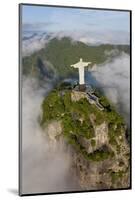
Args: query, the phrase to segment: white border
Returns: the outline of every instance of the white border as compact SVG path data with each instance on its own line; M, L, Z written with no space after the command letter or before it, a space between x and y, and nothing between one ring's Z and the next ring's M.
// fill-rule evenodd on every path
M0 136L1 134L0 143L0 197L2 200L7 199L19 199L20 197L16 195L18 184L18 3L31 3L48 4L63 5L87 7L104 8L129 9L135 11L134 1L132 0L125 1L121 0L101 0L48 0L35 0L23 1L17 0L11 1L5 0L1 1L0 10L0 52L1 57L0 62L0 90L1 94L0 103ZM27 198L34 199L60 199L87 199L105 199L123 199L121 200L133 199L135 192L135 186L134 179L135 175L134 164L134 160L133 162L133 189L124 191L102 192L87 193L65 194L45 196L37 196L25 197L26 200ZM132 134L133 160L135 159L134 152L135 154L135 145L134 143L135 139L134 135L135 131L135 127L133 122ZM133 82L133 86L135 85L134 72L135 72L134 63L134 59L132 63ZM135 94L133 91L133 102L135 102ZM132 38L133 46L135 46L134 37ZM135 15L133 11L133 20L134 22ZM132 56L135 53L133 48ZM134 112L134 103L132 106ZM134 36L135 33L131 34ZM134 26L132 28L134 31Z

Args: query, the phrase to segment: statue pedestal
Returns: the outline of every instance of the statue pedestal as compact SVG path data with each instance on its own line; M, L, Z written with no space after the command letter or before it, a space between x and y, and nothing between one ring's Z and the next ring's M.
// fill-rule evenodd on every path
M79 90L81 91L85 91L86 89L86 85L84 84L79 84Z

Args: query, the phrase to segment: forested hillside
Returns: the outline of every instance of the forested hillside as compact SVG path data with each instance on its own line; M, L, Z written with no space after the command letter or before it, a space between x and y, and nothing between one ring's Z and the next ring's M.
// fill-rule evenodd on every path
M129 45L116 45L104 44L97 46L93 46L87 45L81 42L76 42L67 37L62 37L64 38L60 39L55 38L51 40L50 41L45 48L42 49L36 52L29 56L23 58L22 63L23 74L27 75L30 74L37 77L42 77L45 75L49 76L53 76L53 73L57 73L59 77L66 77L70 75L76 74L76 70L73 68L69 66L74 63L78 61L81 56L85 61L91 61L93 65L94 63L99 64L105 62L108 58L116 56L118 56L122 51L128 54L130 53L130 49Z

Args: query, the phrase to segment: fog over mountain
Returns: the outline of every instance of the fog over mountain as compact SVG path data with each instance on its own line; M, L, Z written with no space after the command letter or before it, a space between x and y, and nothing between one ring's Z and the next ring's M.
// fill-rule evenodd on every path
M94 78L94 84L98 87L102 88L105 93L105 94L109 99L116 107L122 114L125 118L128 123L129 123L130 119L130 57L128 54L122 53L120 53L122 54L118 57L108 61L106 63L99 65L95 65L94 64L93 69L89 69L91 78L89 81L90 83Z
M69 37L74 41L80 41L86 44L91 45L110 44L129 44L130 40L129 39L129 34L128 34L125 32L120 32L122 31L117 32L113 32L111 31L107 33L104 31L103 31L99 34L100 33L90 32L85 32L81 31L77 32L72 31L68 32L64 31L54 32L36 31L24 31L23 34L22 39L23 41L22 46L22 50L23 56L29 55L34 52L39 50L45 47L45 46L51 39L55 37L59 39L60 39L63 37Z
M21 188L23 193L30 193L53 192L74 190L80 189L76 181L75 177L71 168L72 162L71 164L70 150L66 144L62 141L58 143L50 143L49 139L46 134L40 126L38 119L41 113L41 104L46 94L46 92L50 90L51 85L44 84L44 89L40 87L35 79L30 79L23 78L23 86L22 117L22 175L22 184Z

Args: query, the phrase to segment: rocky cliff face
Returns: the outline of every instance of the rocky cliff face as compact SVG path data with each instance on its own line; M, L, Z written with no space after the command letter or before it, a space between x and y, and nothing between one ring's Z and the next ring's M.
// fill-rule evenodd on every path
M82 189L89 190L105 189L122 188L128 188L130 185L130 176L129 157L130 149L125 136L126 130L126 126L123 120L115 110L110 106L108 110L106 109L103 111L99 110L95 105L90 105L87 99L85 94L81 93L75 93L71 91L60 91L56 90L42 103L43 111L42 124L44 124L44 128L50 139L54 143L62 137L72 149L71 157L72 161L72 167L77 178L79 184ZM49 111L54 110L53 116ZM62 109L58 105L63 105ZM59 110L56 109L57 105ZM48 111L50 113L45 113Z
M104 148L110 149L115 154L111 157L100 161L89 161L85 159L82 155L75 153L73 157L73 161L76 171L78 178L78 180L82 188L87 190L94 189L106 189L121 188L125 188L129 187L130 183L129 176L129 147L125 137L125 130L121 128L121 134L117 139L117 143L119 144L119 148L111 144L110 145L109 138L108 125L105 121L103 123L99 125L93 124L94 126L94 131L95 135L92 139L88 139L80 138L81 145L85 147L87 152L91 153L97 150ZM91 142L92 140L96 140L93 146Z

